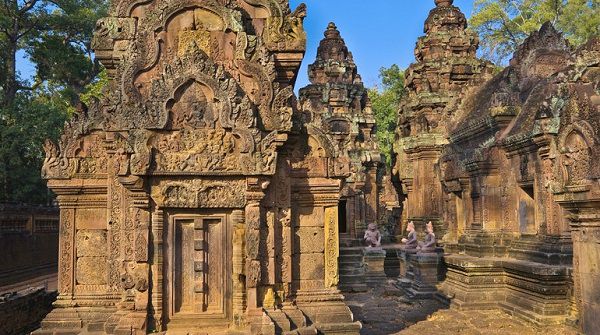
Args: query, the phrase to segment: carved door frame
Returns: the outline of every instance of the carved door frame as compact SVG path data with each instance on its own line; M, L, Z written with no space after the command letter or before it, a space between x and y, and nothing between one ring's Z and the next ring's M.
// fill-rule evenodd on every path
M197 210L187 209L169 209L165 211L165 221L164 232L166 236L163 248L164 256L163 272L164 288L167 298L164 302L165 314L167 318L167 329L171 321L180 319L193 320L194 326L198 327L205 326L213 326L217 323L228 323L232 322L232 310L233 288L232 278L233 266L232 261L233 251L231 210L207 210L201 209ZM176 242L175 225L177 221L192 221L195 226L197 221L212 220L222 220L224 227L221 238L223 249L220 259L222 260L221 283L223 313L213 313L209 311L202 312L180 313L176 312L175 303L176 292L175 290ZM198 251L199 247L194 251Z

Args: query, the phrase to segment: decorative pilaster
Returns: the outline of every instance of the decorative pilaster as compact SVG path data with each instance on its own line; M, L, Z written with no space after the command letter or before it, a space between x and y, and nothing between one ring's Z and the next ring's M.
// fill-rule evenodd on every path
M164 245L163 234L164 230L165 214L163 210L159 208L152 213L152 263L151 268L152 278L151 295L152 293L151 307L150 311L154 330L159 331L163 330L164 317L163 313L164 295L164 275L163 271L164 267L164 258L163 251Z
M240 210L236 210L231 214L231 218L233 230L233 283L233 318L235 326L239 328L245 327L245 317L246 304L247 295L246 297L245 258L246 234L245 216L244 211Z
M75 239L75 224L74 220L75 216L75 208L62 208L60 215L60 235L59 258L59 269L58 288L61 298L72 298L74 293L74 261Z
M336 287L339 281L338 260L339 254L339 250L338 207L327 207L325 210L325 281L325 287L329 288Z
M263 211L261 206L261 202L265 196L264 190L268 187L269 183L256 178L248 178L247 204L245 210L245 222L246 226L245 235L246 244L245 245L246 257L245 264L246 284L248 295L247 303L249 309L255 309L261 307L261 304L258 289L262 280L261 247L261 221L263 218Z

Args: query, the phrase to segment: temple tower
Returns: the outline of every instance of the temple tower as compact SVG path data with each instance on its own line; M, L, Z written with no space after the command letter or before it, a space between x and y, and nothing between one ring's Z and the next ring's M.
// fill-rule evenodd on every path
M370 104L368 93L357 70L353 57L334 23L329 23L319 47L315 61L308 69L310 84L300 90L300 101L306 122L316 129L322 129L325 135L333 141L339 156L349 159L351 174L345 180L340 200L341 221L339 230L343 237L355 238L361 237L368 224L377 222L380 185L378 174L384 167L375 137L375 120Z
M444 231L443 216L444 199L439 174L439 159L447 142L448 128L452 122L461 98L468 89L491 76L492 64L475 57L479 42L477 34L467 29L467 20L464 14L450 1L435 0L436 7L430 11L424 27L425 36L419 38L415 51L416 61L406 70L406 86L408 95L400 108L396 142L394 150L397 156L393 172L400 195L405 198L403 218L405 222L413 219L419 228L431 219L434 223L437 231Z

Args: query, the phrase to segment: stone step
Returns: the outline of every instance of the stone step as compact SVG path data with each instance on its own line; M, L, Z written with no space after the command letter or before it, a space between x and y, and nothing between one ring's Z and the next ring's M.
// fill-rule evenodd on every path
M287 332L283 332L282 335L316 335L318 334L318 330L313 326L309 326L311 327L305 327L301 328L291 331Z
M326 334L358 334L362 327L359 321L352 323L336 323L320 324L318 327L319 333Z
M307 319L303 312L295 306L285 306L281 309L286 315L290 321L291 323L292 329L296 329L303 328L307 326Z
M355 283L353 284L342 284L338 285L338 289L343 292L347 293L352 292L365 292L369 290L368 286L364 283Z
M340 276L349 275L364 275L365 273L365 271L364 267L357 268L351 267L347 267L349 268L340 268L339 271Z
M339 242L340 240L340 245L342 248L346 248L357 247L361 246L362 241L359 239L355 239L348 237L340 237Z
M338 264L339 269L349 269L347 270L356 269L364 269L365 267L362 263L356 264L358 263L348 263L344 262L346 263L338 263L339 265Z
M365 276L363 275L342 275L344 276L340 276L340 283L343 284L362 283L366 282L365 281Z
M344 256L340 256L339 259L340 263L352 263L361 264L363 260L363 256L361 255L342 255Z
M275 310L266 310L267 315L269 316L275 325L276 331L277 334L281 334L281 333L290 331L292 330L292 326L290 320L286 314L282 311L277 309Z
M209 324L198 324L198 319L192 316L186 317L179 316L173 319L169 323L169 334L182 334L186 332L190 334L214 334L222 332L228 329L230 325L228 321L214 321Z
M351 255L363 255L363 248L340 248L340 256Z

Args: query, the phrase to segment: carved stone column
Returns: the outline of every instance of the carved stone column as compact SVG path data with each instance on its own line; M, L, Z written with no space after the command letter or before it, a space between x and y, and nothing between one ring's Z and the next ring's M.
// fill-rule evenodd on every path
M261 202L265 195L264 191L261 185L261 181L256 178L248 178L248 189L246 197L247 203L245 210L245 257L246 255L245 266L248 310L256 309L262 306L262 302L259 301L259 295L258 288L262 281L261 248L261 222L263 215L261 206Z

